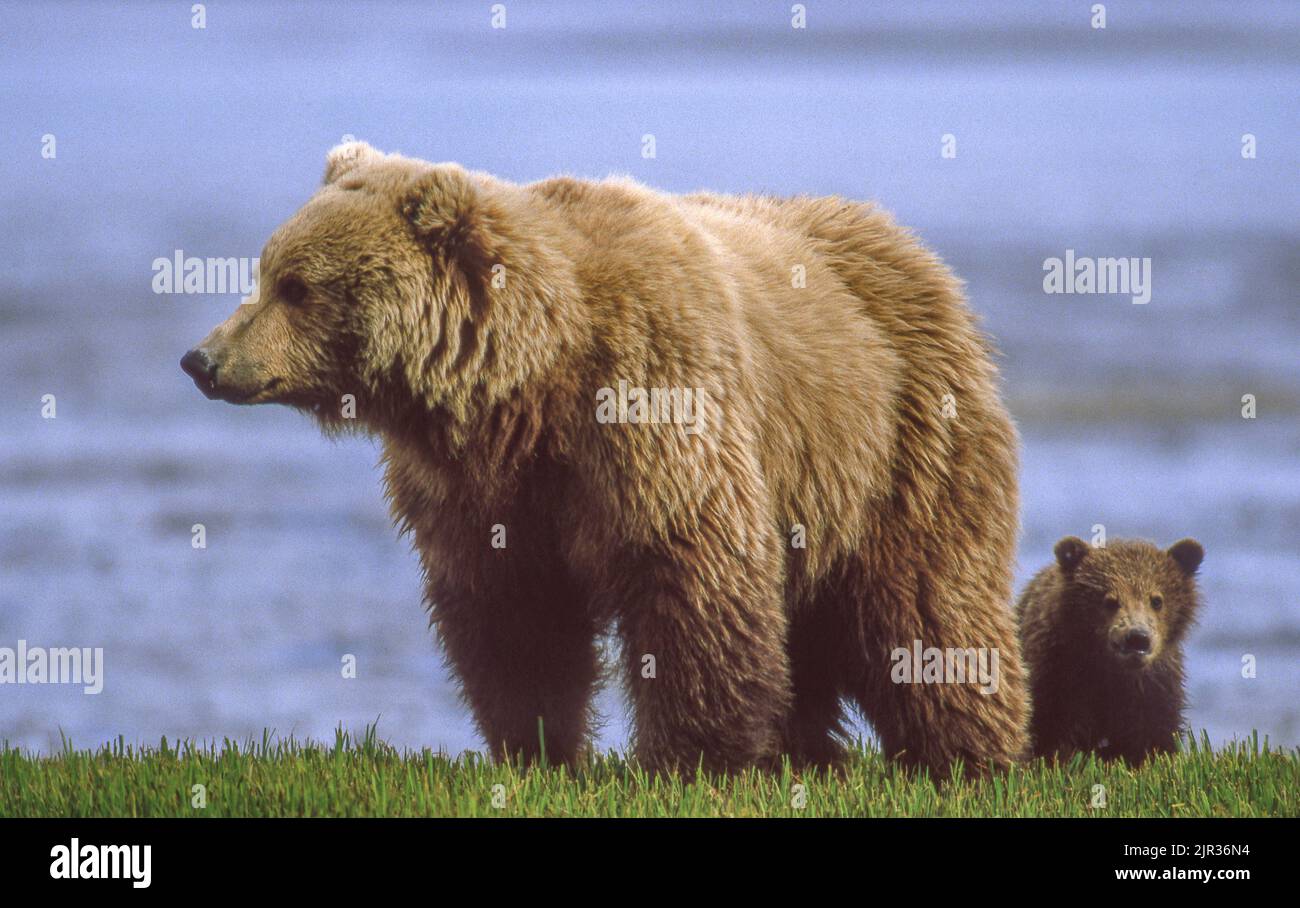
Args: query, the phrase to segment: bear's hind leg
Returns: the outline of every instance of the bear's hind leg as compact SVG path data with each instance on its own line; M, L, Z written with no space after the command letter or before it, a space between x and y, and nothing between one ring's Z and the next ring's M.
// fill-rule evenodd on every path
M796 767L827 767L839 764L844 757L842 687L840 650L845 637L825 608L829 603L802 603L794 612L789 631L789 653L794 701L784 732L782 750Z
M890 570L876 574L859 608L863 609L863 666L856 698L880 739L885 755L913 766L927 767L935 777L946 777L953 762L959 759L974 773L984 773L990 764L1002 769L1023 756L1026 745L1027 708L1017 640L1010 611L997 583L981 583L977 577L961 576L956 563L940 564L937 557L915 566L895 562ZM915 657L919 640L921 659Z

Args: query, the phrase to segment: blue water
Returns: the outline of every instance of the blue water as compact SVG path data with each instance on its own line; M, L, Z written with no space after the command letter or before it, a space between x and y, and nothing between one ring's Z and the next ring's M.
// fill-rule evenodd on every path
M1106 30L1088 28L1087 4L841 4L820 1L802 32L789 28L789 4L508 3L507 29L490 29L486 3L385 5L209 4L206 30L191 29L188 4L0 5L0 152L7 166L0 194L0 645L103 646L106 689L96 697L69 686L0 686L0 739L35 748L126 739L260 737L261 729L319 737L374 721L391 742L456 750L481 747L444 671L421 609L417 562L386 521L372 442L324 440L304 418L282 409L238 409L205 401L176 367L180 354L237 304L235 296L155 296L150 263L161 255L256 256L269 233L314 191L327 149L347 134L430 160L455 160L514 179L624 172L664 189L836 193L880 200L954 265L1001 350L1006 396L1023 432L1021 581L1050 559L1054 540L1104 524L1110 537L1200 538L1207 609L1189 644L1191 722L1221 742L1257 729L1278 743L1300 745L1300 301L1297 77L1300 73L1300 8L1284 4L1110 4ZM1041 263L1064 253L1152 258L1153 301L1136 307L1123 296L1045 296ZM604 692L604 746L627 739L618 689ZM1257 419L1240 418L1242 394L1257 395ZM190 548L192 524L206 524L207 549ZM1258 158L1241 158L1241 134L1257 136ZM358 678L341 678L342 655L357 656ZM44 394L56 395L57 419L40 418ZM940 158L942 135L956 136L957 158ZM656 159L640 157L645 133L656 135ZM43 135L56 136L55 159L40 156ZM1245 655L1256 658L1257 678L1240 677Z

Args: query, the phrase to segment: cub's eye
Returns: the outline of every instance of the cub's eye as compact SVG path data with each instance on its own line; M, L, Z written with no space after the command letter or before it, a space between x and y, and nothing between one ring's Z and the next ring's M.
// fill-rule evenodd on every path
M1113 595L1109 595L1105 597L1104 602L1105 607L1110 610L1117 610L1119 607L1119 601L1117 597Z
M290 305L298 306L304 303L308 294L308 289L305 283L295 275L287 275L279 280L277 287L277 296Z
M1153 595L1150 600L1150 602L1152 609L1158 611L1163 607L1163 598L1159 595Z

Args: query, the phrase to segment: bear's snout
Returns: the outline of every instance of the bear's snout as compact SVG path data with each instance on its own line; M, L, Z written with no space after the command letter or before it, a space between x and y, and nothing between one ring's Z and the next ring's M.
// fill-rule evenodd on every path
M1109 635L1109 642L1112 651L1120 663L1135 668L1142 668L1155 661L1158 642L1156 630L1148 625L1134 623L1117 625L1111 628Z
M216 383L217 365L205 350L196 348L187 352L180 361L180 365L183 371L193 379L198 387L207 397L212 398L216 396Z
M196 385L208 399L237 404L246 404L272 402L276 400L276 392L282 389L283 383L280 378L264 378L241 360L232 361L227 349L223 355L214 355L205 343L187 352L180 361L181 368L193 379Z
M1128 631L1124 636L1121 642L1121 649L1125 654L1146 656L1151 652L1152 640L1150 633L1146 629L1136 628Z

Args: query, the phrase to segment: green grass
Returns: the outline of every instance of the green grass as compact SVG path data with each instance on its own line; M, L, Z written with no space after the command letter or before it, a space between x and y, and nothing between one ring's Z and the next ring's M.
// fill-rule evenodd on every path
M400 752L379 740L371 727L361 739L340 732L333 747L277 739L269 733L259 742L172 746L138 749L119 743L90 753L67 746L47 758L6 747L0 750L0 816L611 816L634 817L697 816L1295 816L1300 815L1300 751L1271 748L1256 737L1213 752L1204 738L1177 755L1157 758L1139 770L1078 756L1064 766L1036 761L982 780L946 779L939 782L905 772L871 750L858 750L838 774L751 771L727 777L700 777L694 781L649 777L615 755L597 757L576 771L496 765L472 754L455 760L431 751ZM206 807L191 806L195 785L206 786ZM1106 808L1092 808L1095 785L1105 786ZM795 807L800 785L807 802Z

